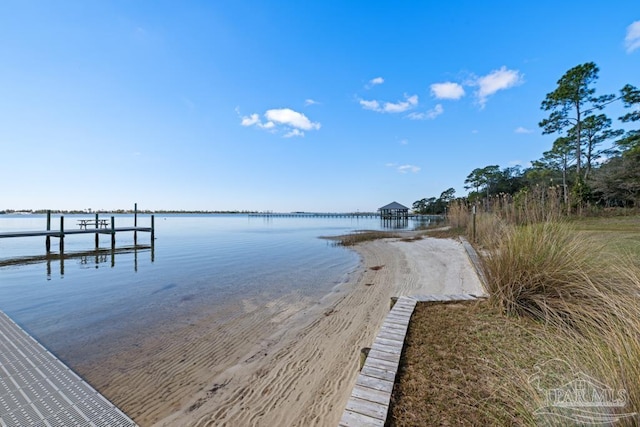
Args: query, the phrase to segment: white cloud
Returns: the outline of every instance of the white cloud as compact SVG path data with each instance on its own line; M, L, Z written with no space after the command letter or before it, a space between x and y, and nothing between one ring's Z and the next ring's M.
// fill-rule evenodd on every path
M441 115L444 111L444 110L441 104L437 104L433 109L428 111L427 114L427 118L431 119L435 119L437 116Z
M360 105L365 109L374 111L382 113L400 113L408 110L418 105L418 96L416 95L409 96L405 94L405 100L396 102L383 102L381 105L381 102L376 100L359 100Z
M440 115L443 114L444 110L441 104L437 104L434 108L425 112L413 112L407 115L408 118L414 120L424 120L429 119L433 120Z
M504 90L518 85L523 83L523 76L518 70L510 70L503 66L499 70L495 70L484 76L477 78L472 84L480 87L476 93L479 103L483 108L486 103L488 97L501 90Z
M377 85L383 84L384 82L384 78L380 77L376 77L376 78L370 80L366 86L365 84L365 88L368 89L369 89Z
M530 129L525 128L521 126L514 130L515 133L522 134L529 134L534 132Z
M438 99L450 99L455 100L459 99L465 95L464 88L459 84L451 82L446 82L444 83L435 83L430 86L431 92L434 97Z
M406 139L402 139L399 141L400 145L408 145L409 143L410 142Z
M303 132L298 129L292 129L292 130L285 134L284 137L286 138L295 137L299 136L302 137L304 136L304 132Z
M242 117L241 125L244 126L249 126L256 125L260 123L260 119L258 114L254 113L249 116Z
M424 112L412 112L408 114L407 117L408 118L412 120L424 120L427 118L427 114Z
M631 53L640 47L640 21L635 21L627 27L627 33L625 39L625 44L627 53Z
M393 163L388 163L384 166L395 169L400 173L405 174L409 172L415 173L420 172L421 168L417 166L408 164L403 165L399 165L396 163L391 162Z
M268 120L291 127L306 130L320 129L320 123L313 123L303 114L287 108L281 109L271 109L266 111L264 115Z
M366 100L360 100L359 102L361 106L365 109L376 111L381 111L379 102L375 100L368 101Z
M415 173L420 172L421 168L417 166L406 164L408 165L402 165L397 167L397 171L404 174L410 172Z
M320 104L319 102L312 99L307 99L304 101L304 105L307 106Z
M418 104L418 95L408 96L405 93L405 101L398 101L397 103L385 102L383 107L384 112L393 113L400 113L408 110L414 107Z
M253 126L271 131L275 133L280 132L284 132L283 137L304 136L304 131L320 129L321 124L310 120L303 114L287 108L281 109L272 109L268 110L263 114L267 121L263 122L257 113L241 117L241 125L246 127ZM237 107L236 111L239 115L239 110Z

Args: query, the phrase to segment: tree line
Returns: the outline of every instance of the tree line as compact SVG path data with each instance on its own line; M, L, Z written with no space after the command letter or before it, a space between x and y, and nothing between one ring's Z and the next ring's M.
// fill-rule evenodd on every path
M614 127L614 122L605 113L606 106L614 102L622 102L629 112L618 118L619 123L631 123L640 121L640 89L627 83L617 94L596 94L599 69L595 63L590 62L571 68L557 82L557 87L544 98L540 108L550 114L538 124L543 135L557 135L552 147L527 168L492 165L474 169L465 179L465 189L471 190L466 199L473 202L499 194L514 195L534 187L557 187L565 204L569 207L589 205L608 207L640 207L640 129L625 130ZM455 190L451 188L442 193L439 198L432 197L415 201L412 208L418 213L444 213L449 202L454 199Z

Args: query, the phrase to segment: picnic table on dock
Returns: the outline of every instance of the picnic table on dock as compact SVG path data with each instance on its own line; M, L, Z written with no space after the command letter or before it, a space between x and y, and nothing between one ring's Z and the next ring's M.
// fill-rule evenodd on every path
M87 229L88 226L95 226L95 228L107 228L109 225L109 220L105 219L80 219L79 218L78 223L80 229Z

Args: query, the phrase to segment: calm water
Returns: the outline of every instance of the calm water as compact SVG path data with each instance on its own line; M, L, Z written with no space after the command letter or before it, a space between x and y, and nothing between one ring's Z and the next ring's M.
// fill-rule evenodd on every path
M75 360L88 358L99 348L117 348L118 343L132 342L142 334L152 333L155 325L168 322L188 322L201 315L244 301L261 304L293 293L316 300L329 293L357 267L360 258L353 252L334 245L318 236L337 235L360 229L382 229L379 219L311 218L262 218L243 215L155 215L156 237L153 251L148 247L122 253L82 256L64 260L38 261L0 267L0 308L53 351ZM44 254L44 237L0 239L0 262L10 259ZM0 231L43 230L46 226L46 215L0 215ZM94 249L94 235L89 234L65 237L65 254ZM118 233L117 248L133 246L133 233ZM65 229L76 228L78 218L91 218L91 215L66 215ZM133 226L133 215L116 215L116 226ZM138 245L149 245L149 233L138 233ZM138 226L150 226L150 216L138 217ZM101 248L110 248L109 236L101 236ZM59 216L52 216L52 228L59 228ZM52 238L52 250L58 252L58 238Z

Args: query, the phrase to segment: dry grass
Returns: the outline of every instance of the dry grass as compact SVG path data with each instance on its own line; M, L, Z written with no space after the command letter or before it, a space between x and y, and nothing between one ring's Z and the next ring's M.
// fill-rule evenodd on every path
M501 425L535 425L534 410L543 404L534 387L527 381L537 364L553 358L555 353L549 346L546 332L530 319L505 316L485 301L468 303L439 304L427 303L418 304L411 321L395 386L387 424L391 426L436 426L459 425L478 426Z
M605 414L623 414L637 412L635 391L638 375L637 359L621 360L612 364L612 360L624 358L611 344L625 338L618 332L604 341L602 337L577 334L564 325L544 324L530 317L506 316L498 307L485 301L442 304L424 303L417 306L409 327L387 421L388 426L416 426L449 425L478 426L483 425L549 426L582 425L570 422L567 418L536 413L541 409L552 411L563 408L552 403L554 398L562 397L556 392L576 378L592 378L595 385L600 381L618 396L621 391L628 394L623 408L603 408ZM614 425L636 425L637 418L623 418ZM603 407L589 408L594 418ZM582 389L588 399L590 388ZM627 375L612 374L621 371ZM595 359L594 355L607 356ZM630 349L636 358L635 350Z
M425 234L429 237L438 238L442 238L446 239L457 238L462 235L465 235L465 230L460 227L455 228L453 227L444 227L430 230Z
M602 234L576 230L574 226L553 222L522 226L510 226L503 230L500 240L494 242L488 255L483 260L492 302L508 314L526 315L554 329L554 340L563 346L562 359L616 390L624 390L627 396L626 410L640 413L640 386L637 380L640 376L640 266L637 253L631 253L628 245L620 245L621 234L612 231Z
M536 419L534 411L545 404L540 383L548 391L551 386L541 382L534 388L531 381L534 365L553 359L565 368L565 385L579 372L595 384L604 385L621 398L622 408L604 408L604 414L640 413L640 250L640 216L559 221L564 208L557 198L547 198L548 194L538 193L514 201L494 204L495 214L479 213L476 218L477 243L483 247L483 265L489 284L490 306L478 304L463 310L454 305L418 310L411 323L406 350L403 356L400 383L394 393L391 425L537 425L565 425L568 420L561 418ZM462 204L452 220L470 230L471 216ZM639 425L640 417L623 418L615 425ZM604 407L596 405L595 414ZM543 368L553 370L550 363Z
M331 239L336 241L337 244L341 246L352 246L363 242L387 238L395 238L399 237L397 234L389 232L383 231L358 231L358 232L336 237Z

